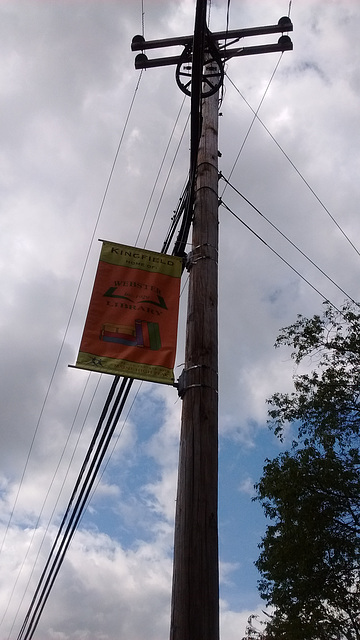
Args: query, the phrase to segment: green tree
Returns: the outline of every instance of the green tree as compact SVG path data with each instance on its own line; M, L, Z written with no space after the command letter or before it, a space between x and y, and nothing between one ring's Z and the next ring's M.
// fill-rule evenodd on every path
M261 595L274 610L272 618L266 625L263 638L281 640L360 640L360 457L359 453L360 405L360 311L347 304L338 312L327 304L324 314L310 319L299 316L295 324L281 331L276 345L292 346L292 357L302 370L294 376L294 390L289 394L277 393L269 401L270 426L282 440L287 430L295 434L291 450L266 463L262 476L257 486L257 498L261 503L267 517L271 520L260 546L261 552L256 564L261 574L259 585Z
M264 631L263 627L264 627L266 623L260 620L258 615L253 614L248 617L247 624L245 631L245 635L241 640L265 640Z

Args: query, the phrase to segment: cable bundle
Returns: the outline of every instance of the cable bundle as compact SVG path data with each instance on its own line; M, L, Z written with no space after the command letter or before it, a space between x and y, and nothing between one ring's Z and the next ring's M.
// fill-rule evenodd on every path
M35 631L41 615L70 543L85 509L99 469L112 437L134 380L124 377L115 397L116 390L120 379L118 375L114 379L91 442L79 474L69 502L34 595L22 626L17 640L31 640Z

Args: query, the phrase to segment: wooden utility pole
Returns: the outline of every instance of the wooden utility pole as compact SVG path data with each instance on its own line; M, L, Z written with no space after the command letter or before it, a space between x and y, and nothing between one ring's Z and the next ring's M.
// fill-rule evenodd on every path
M192 250L185 263L190 273L187 321L185 366L178 383L179 396L183 399L175 528L170 640L219 640L218 515L218 290L218 93L223 81L223 62L233 57L293 49L288 35L281 35L276 44L242 47L219 47L220 41L235 43L246 37L292 31L292 24L289 18L281 18L277 25L214 33L210 33L206 25L206 12L207 0L197 0L194 35L148 42L141 36L134 36L131 49L142 52L136 56L135 67L139 69L176 64L176 78L179 88L191 97L191 143L188 206L185 210L175 250L178 255L184 255L188 232L192 221ZM179 45L184 47L182 55L148 60L144 50Z
M176 506L171 630L170 640L217 640L219 636L218 522L217 515L218 489L218 92L203 100L203 124L199 148L193 225L192 252L188 257L189 285L185 365L181 385L181 394L183 399L177 501Z

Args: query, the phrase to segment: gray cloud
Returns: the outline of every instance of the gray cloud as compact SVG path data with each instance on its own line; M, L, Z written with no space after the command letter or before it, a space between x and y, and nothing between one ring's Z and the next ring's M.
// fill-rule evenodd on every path
M41 419L0 558L1 637L15 637L42 566L39 560L22 601L42 539L41 560L45 559L111 383L103 378L85 422L97 378L92 375L76 420L71 427L88 374L67 368L76 358L99 251L98 237L134 244L183 97L177 88L172 67L144 71L120 149L115 170L96 230L95 226L109 174L139 76L130 47L131 37L141 31L141 3L92 0L34 2L30 0L4 0L0 6L0 136L0 245L1 355L0 542L7 527L50 380L63 340L64 345ZM180 405L174 390L143 385L93 502L72 545L39 628L40 638L112 639L122 634L133 640L159 637L168 633L172 542ZM236 497L245 478L258 478L263 457L277 451L277 445L265 432L266 396L289 387L293 369L288 354L272 349L279 328L292 322L298 313L311 314L320 310L323 299L226 210L220 206L220 426L223 444L222 474L234 474L221 485L234 486L233 502L240 506L220 524L227 543L221 547L221 559L227 569L222 606L223 640L234 640L245 625L249 607L258 608L255 570L251 573L251 557L244 562L236 538L250 505L249 496ZM359 52L356 46L360 12L355 3L292 2L294 52L285 53L258 114L276 140L355 245L359 236ZM254 123L236 166L232 167L254 115L227 78L220 125L221 171L259 209L353 297L357 300L359 257L305 183L259 122ZM158 206L147 247L159 250L188 172L189 132L185 133L160 205L161 192L189 113L190 101L186 100L140 236L143 244ZM228 186L222 199L238 216L336 305L341 303L344 295L289 245ZM145 2L145 33L148 40L192 32L194 1L164 3L156 0ZM278 59L276 55L232 59L226 72L254 109L258 107ZM289 10L287 1L231 3L231 28L274 23ZM211 29L225 29L226 1L212 2ZM176 375L180 375L183 359L185 291L181 307ZM263 522L254 512L247 521L247 540L260 538ZM78 287L78 294L65 340L65 331ZM93 233L94 237L80 286L80 280ZM76 452L69 472L68 466L78 440ZM38 529L32 530L43 507Z

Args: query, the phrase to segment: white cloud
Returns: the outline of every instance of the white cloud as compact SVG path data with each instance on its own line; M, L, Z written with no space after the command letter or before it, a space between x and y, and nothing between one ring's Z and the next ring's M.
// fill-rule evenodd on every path
M251 477L246 477L241 483L239 486L239 491L248 495L253 498L255 494L254 486L255 482L254 481Z
M42 564L35 567L30 588L26 588L41 541L45 535L40 557L44 561L97 423L110 383L104 376L96 392L96 374L86 385L87 373L67 368L75 360L99 252L97 237L134 244L183 98L176 84L173 66L144 71L125 132L124 126L138 79L130 46L132 36L141 32L141 3L94 0L60 1L4 0L0 3L1 97L0 204L1 395L0 518L3 534L9 525L0 560L0 600L5 616L0 627L1 638L20 626ZM171 552L181 403L174 390L145 385L140 390L113 455L61 571L39 627L41 639L112 639L124 634L130 639L157 638L168 634L171 581ZM266 399L275 390L288 390L294 367L287 352L272 349L278 330L295 320L297 313L310 314L321 311L321 297L221 206L219 278L220 286L220 432L226 442L221 481L232 493L226 513L226 546L221 546L221 565L231 569L225 588L230 603L222 601L222 639L232 640L241 636L252 606L256 613L259 597L250 595L244 612L233 603L245 602L245 593L256 594L256 574L247 573L255 557L243 559L236 539L238 530L256 545L261 535L260 521L242 516L251 484L261 472L262 458L279 450L265 431ZM356 47L360 10L354 2L292 2L294 52L285 52L260 111L260 117L308 183L356 245L360 230L358 214L360 54ZM357 299L359 257L299 175L259 122L255 122L235 167L234 162L254 116L227 78L220 125L220 170L246 197L349 294ZM187 128L164 194L160 196L188 115L191 101L186 100L143 226L140 243L145 239L155 216L147 247L159 250L188 172L189 132ZM228 186L222 200L251 228L333 302L339 305L345 296L279 235ZM145 33L148 40L192 32L195 2L145 2ZM226 65L230 78L256 110L278 60L277 55L234 58ZM288 2L247 1L230 6L230 29L274 23L288 11ZM211 29L226 29L226 1L218 0L211 6ZM176 375L182 370L185 316L182 302ZM124 131L118 159L96 229L97 219L116 149ZM48 389L77 290L77 298L49 393ZM93 233L94 237L80 286L80 279ZM40 512L39 529L32 532Z

